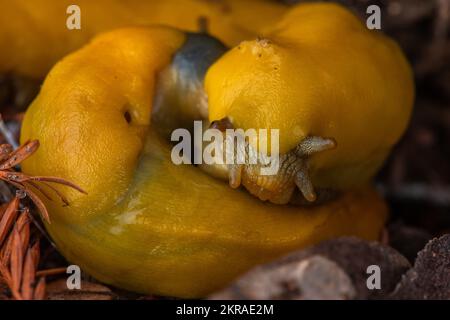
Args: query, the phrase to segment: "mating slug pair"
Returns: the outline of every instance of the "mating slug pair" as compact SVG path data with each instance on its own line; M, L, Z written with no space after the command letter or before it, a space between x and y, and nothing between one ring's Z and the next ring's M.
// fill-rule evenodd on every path
M269 260L293 250L337 235L353 235L368 239L377 239L386 217L386 205L368 185L371 179L405 129L410 115L414 93L411 71L398 46L383 35L366 29L362 23L344 8L331 4L303 4L295 7L256 40L243 42L229 50L210 36L186 33L168 27L124 28L99 35L89 44L61 60L47 76L40 93L27 111L22 127L21 140L40 139L41 149L23 164L24 172L34 175L55 175L72 181L88 192L85 196L72 190L60 189L71 202L67 208L47 200L52 223L46 228L64 255L87 272L104 282L135 291L182 297L201 297L222 286L252 266ZM171 161L168 134L178 126L189 128L194 119L202 119L209 124L219 127L280 129L280 172L275 176L262 179L256 166L227 167L234 188L241 182L252 194L279 204L261 201L242 190L236 190L208 174L216 168L201 169L190 165L175 166ZM307 200L315 200L315 190L339 190L339 195L316 206L294 206L285 204L293 199L296 185ZM248 147L256 148L257 141L248 141Z

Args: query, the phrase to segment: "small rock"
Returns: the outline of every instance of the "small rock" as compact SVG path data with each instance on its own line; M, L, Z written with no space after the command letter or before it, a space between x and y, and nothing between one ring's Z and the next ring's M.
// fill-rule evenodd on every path
M47 299L50 300L112 300L116 298L115 294L107 287L103 285L82 280L81 283L81 289L73 289L71 290L67 288L66 279L61 279L52 282L47 285Z
M375 242L369 242L351 237L346 237L325 241L315 246L294 253L269 264L257 267L245 275L227 289L210 297L214 299L372 299L383 298L393 291L396 285L400 281L401 277L411 266L406 258L393 249ZM369 276L366 269L371 265L376 265L380 267L381 273L381 289L369 290L366 283Z
M240 298L259 300L278 299L301 300L338 300L351 299L355 297L356 293L355 289L352 284L351 280L341 268L334 262L320 255L316 255L299 262L294 262L282 265L276 265L273 269L267 270L261 267L239 281L230 289L211 297L212 299L227 300L237 298L234 293L240 292Z
M413 268L405 274L392 295L392 298L399 299L450 299L450 233L439 238L434 239L427 244L423 250L419 253Z

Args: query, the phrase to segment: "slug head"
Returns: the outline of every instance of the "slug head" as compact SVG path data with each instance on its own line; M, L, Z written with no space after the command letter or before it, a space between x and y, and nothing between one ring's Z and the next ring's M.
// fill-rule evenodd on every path
M228 117L235 128L250 129L278 129L280 134L279 154L291 153L302 141L311 136L333 139L337 145L335 149L315 154L309 158L310 175L315 188L347 189L366 183L374 176L392 148L406 129L411 113L414 97L413 77L409 65L398 46L390 39L375 31L371 31L346 9L335 4L299 4L272 30L266 32L263 37L253 41L245 41L228 52L209 69L205 81L205 88L209 101L209 121L215 121Z

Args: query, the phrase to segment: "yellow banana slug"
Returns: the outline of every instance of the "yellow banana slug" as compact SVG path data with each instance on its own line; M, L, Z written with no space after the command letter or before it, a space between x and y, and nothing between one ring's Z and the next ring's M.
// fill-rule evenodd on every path
M221 287L252 266L322 240L342 235L353 235L368 239L377 239L386 219L386 205L369 186L343 193L334 200L319 206L303 207L275 205L261 201L242 190L236 190L192 165L175 165L171 160L171 145L166 138L154 130L155 123L150 120L154 100L160 87L157 83L160 73L172 64L175 56L198 40L177 30L161 28L127 28L99 35L89 44L58 62L47 77L39 94L26 113L20 140L39 139L41 146L34 156L24 162L22 168L25 173L36 175L55 175L72 181L88 192L87 196L56 186L71 202L65 208L46 199L51 221L46 227L59 249L68 259L96 278L106 283L134 291L187 298L204 296Z
M401 50L395 42L377 31L368 30L365 25L344 7L330 3L306 3L293 7L277 25L273 27L256 40L242 42L227 53L209 69L205 79L205 89L209 99L209 118L210 122L227 121L230 127L245 129L278 129L280 136L279 150L284 156L281 163L294 163L281 169L277 176L266 178L254 173L255 167L243 166L230 168L230 184L236 188L241 183L261 199L284 204L290 199L284 194L291 193L296 184L308 202L317 199L313 188L329 190L344 190L368 183L378 170L394 145L400 139L408 124L414 100L414 87L412 71Z
M244 39L255 36L263 27L278 21L286 10L286 6L265 0L226 0L216 1L194 0L131 0L127 1L117 0L79 0L75 2L68 0L0 0L0 74L10 73L41 80L55 63L65 55L82 46L97 33L115 28L133 25L145 25L156 24L167 25L189 31L199 31L201 21L205 21L208 32L229 45L234 45ZM80 8L80 29L68 30L66 22L72 12L66 13L68 7L75 4Z

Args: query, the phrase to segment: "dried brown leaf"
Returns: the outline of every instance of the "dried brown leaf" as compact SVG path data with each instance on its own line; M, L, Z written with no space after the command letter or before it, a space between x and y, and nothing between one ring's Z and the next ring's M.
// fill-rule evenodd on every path
M1 245L8 234L13 223L18 213L19 200L16 196L9 204L3 215L3 216L0 222L0 245Z
M42 182L39 182L45 186L50 189L57 194L58 198L59 197L65 206L69 205L69 202L67 198L56 188L48 183L40 181ZM28 183L30 183L29 181Z
M44 182L49 182L56 183L58 184L67 186L72 188L80 192L80 193L87 194L87 192L83 189L77 185L65 179L57 177L47 176L31 176L33 177L28 177L24 178L24 180L19 182L37 181Z
M9 203L4 203L0 205L0 220L1 220L7 207L8 207Z
M35 280L35 276L36 272L35 267L34 253L32 252L32 248L31 248L27 251L26 255L23 270L23 276L21 288L21 292L23 299L28 300L32 299L33 297L33 288Z
M46 284L45 277L41 277L38 282L36 286L34 291L33 298L35 300L44 300L46 295Z
M4 264L0 263L0 271L1 279L9 286L13 285L12 284L12 281L11 276L9 272L9 271Z
M33 259L35 268L37 270L39 264L40 254L40 246L39 241L35 241L37 242L31 247L31 251L33 255Z
M10 234L5 243L1 249L0 254L0 263L2 263L6 266L9 265L10 258L11 254L12 242L12 235Z
M5 170L10 169L12 168L26 159L32 155L39 147L39 141L37 140L32 140L34 141L29 141L25 143L11 153L7 160L0 164L0 170Z
M66 267L63 267L59 268L55 268L51 269L41 270L36 273L36 276L52 276L66 273L67 269Z
M36 183L32 181L27 181L25 185L30 186L36 189L46 198L50 201L54 201L53 200L49 194L39 185ZM42 181L41 184L44 184Z
M49 215L45 205L44 204L40 198L31 190L27 187L19 183L13 181L9 181L7 182L14 186L20 190L24 191L37 207L42 217L42 219L48 223L50 223Z
M12 232L13 239L12 242L12 249L10 261L10 270L12 281L12 287L11 289L15 291L19 291L21 285L23 266L23 255L22 242L18 228L14 228Z
M16 300L22 300L21 293L20 295L19 291L14 289L12 277L10 273L6 267L1 263L0 264L0 273L4 282L6 283L10 290L13 296Z
M28 247L30 238L30 220L28 216L28 209L24 209L26 210L21 214L17 220L15 225L18 229L21 237L22 243L22 247L23 253L22 251L22 256L24 256Z

